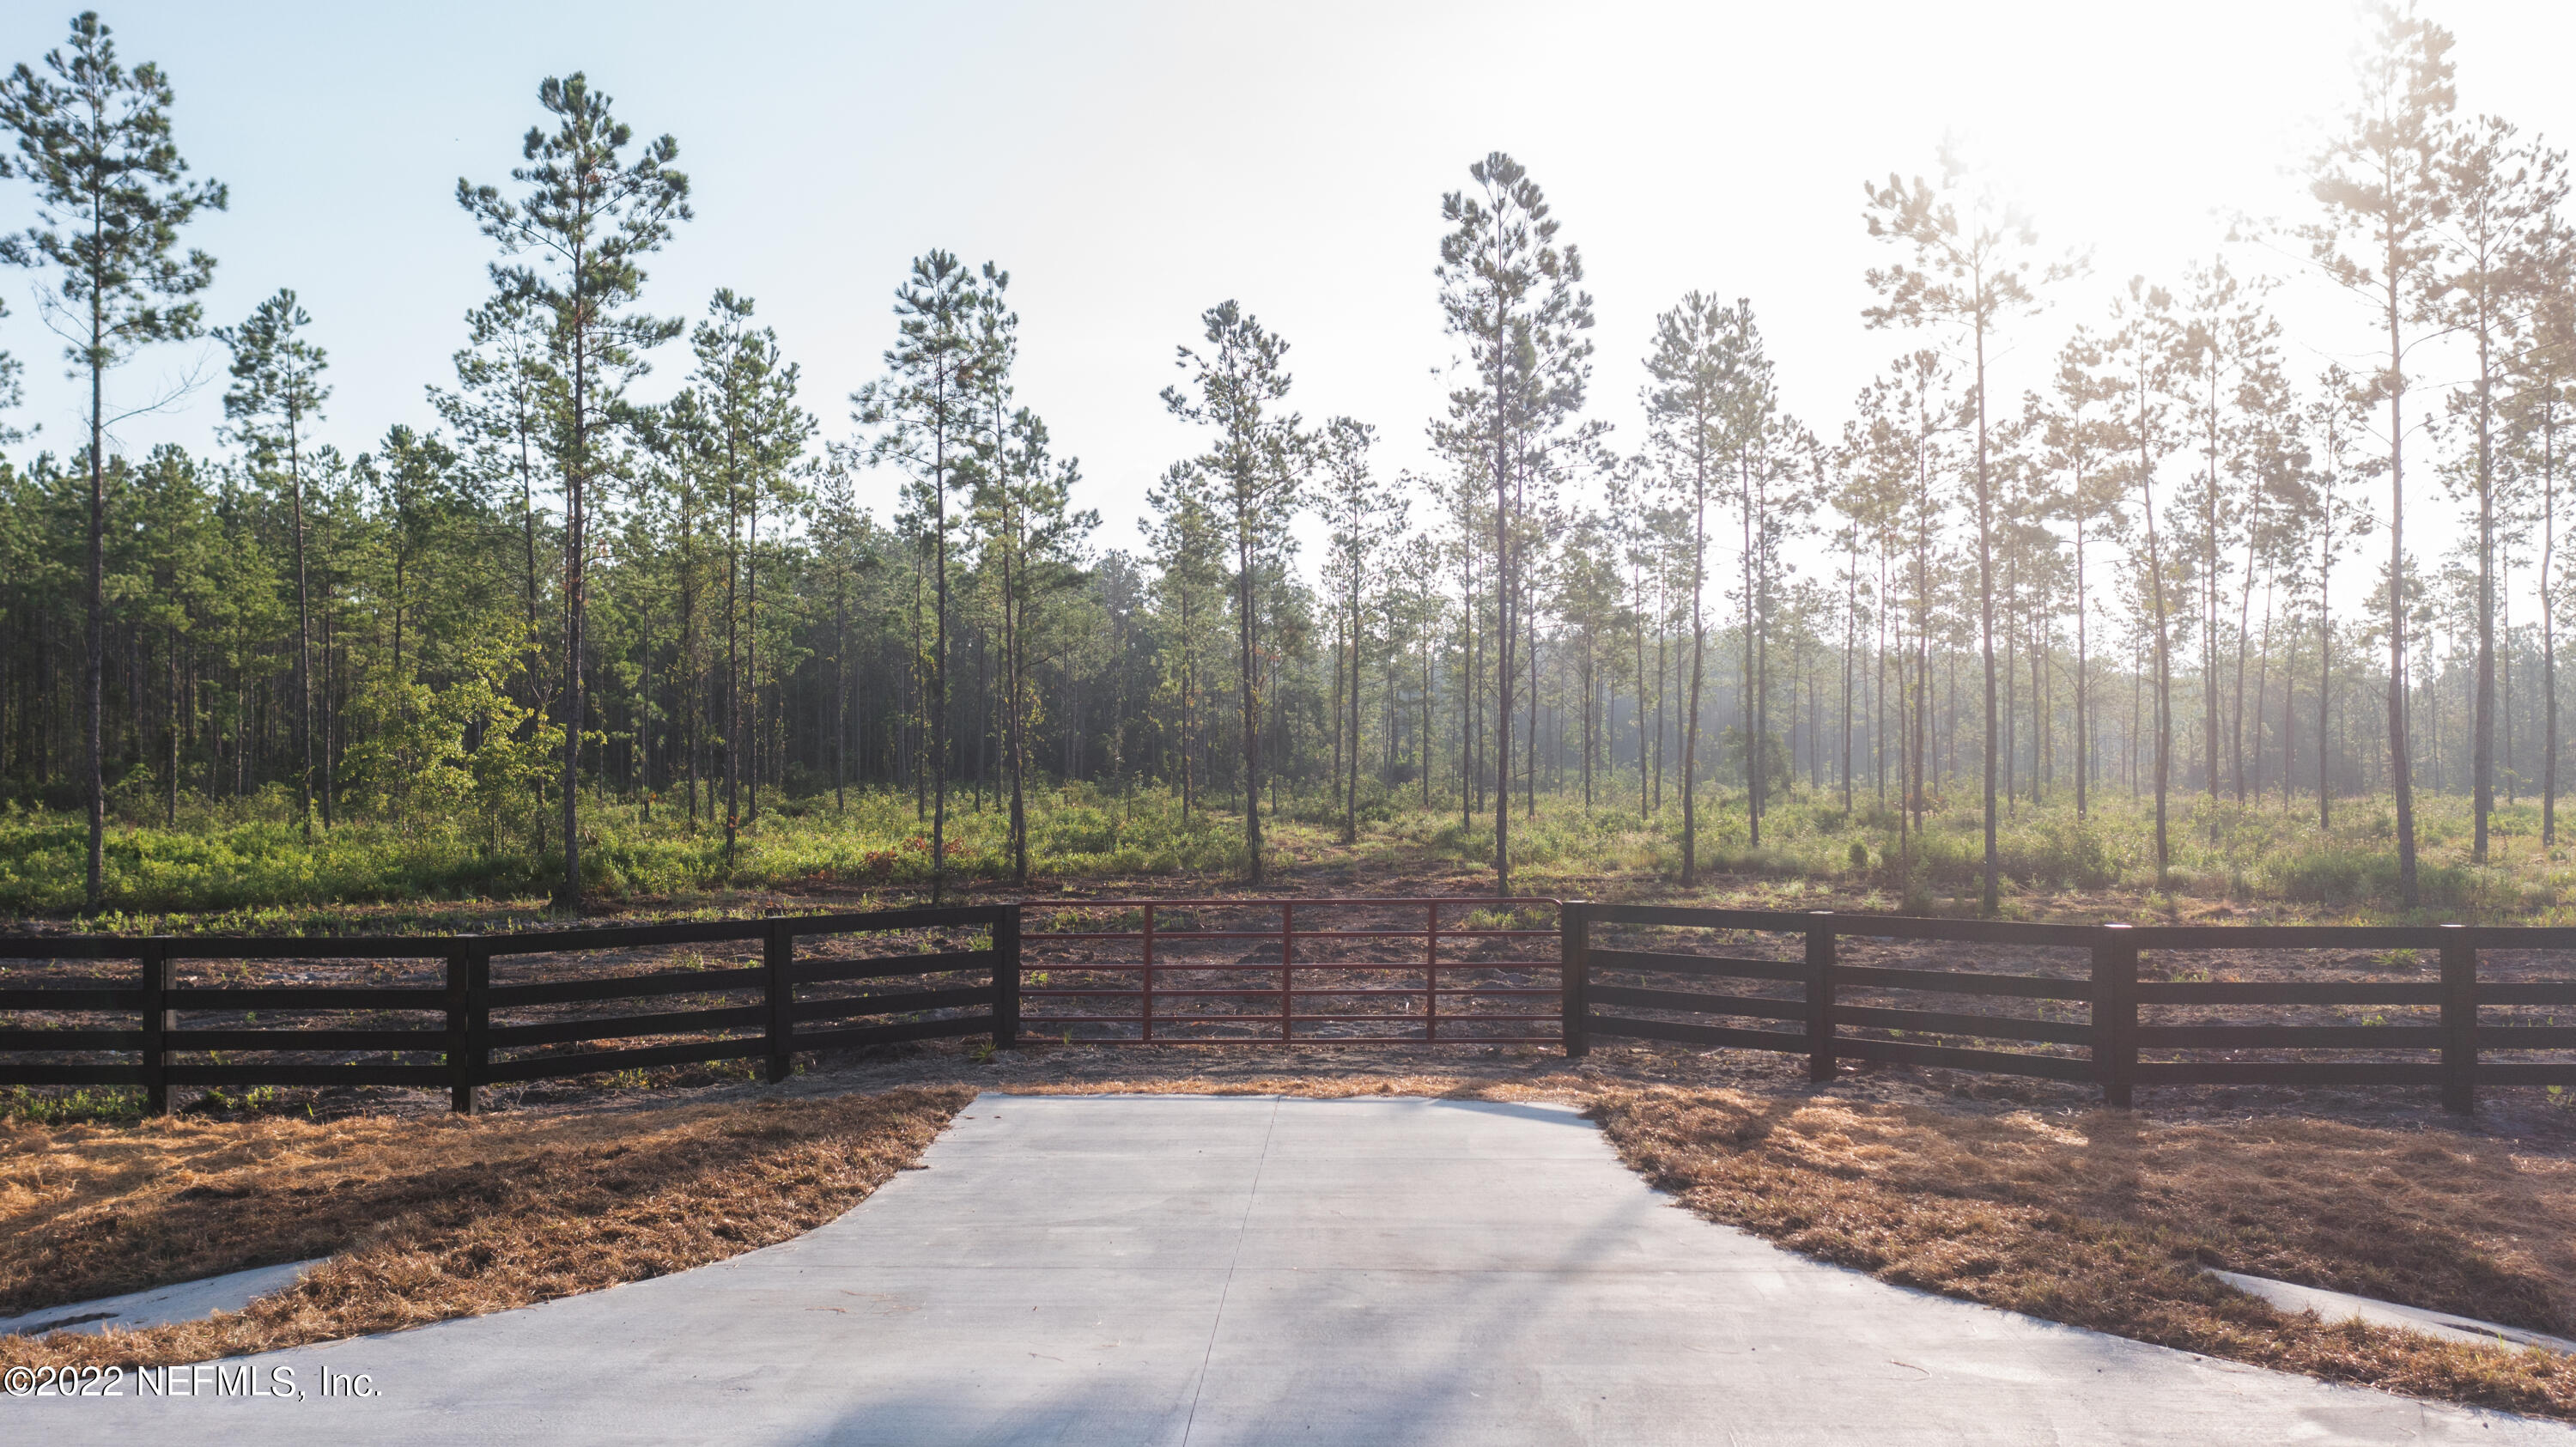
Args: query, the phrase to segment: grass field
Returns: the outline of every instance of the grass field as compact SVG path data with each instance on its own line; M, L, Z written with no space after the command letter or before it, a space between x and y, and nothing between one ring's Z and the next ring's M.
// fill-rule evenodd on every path
M318 911L543 909L560 856L507 848L437 825L350 821L308 835L276 802L183 808L178 825L124 821L109 832L103 929L295 928ZM2149 808L2116 794L2079 819L2067 801L2015 805L1998 835L2008 917L2058 918L2111 906L2185 912L2223 903L2299 919L2398 919L2392 808L2384 798L2339 800L2331 832L2316 829L2313 805L2176 799L2170 869L2157 875ZM684 909L749 890L895 901L915 897L929 880L928 832L909 795L878 791L786 801L761 815L728 858L720 828L673 811L603 801L586 812L586 876L592 910L625 913ZM1846 813L1835 796L1798 795L1766 816L1761 847L1752 844L1740 797L1709 790L1702 813L1698 896L1825 892L1850 907L1952 913L1976 893L1983 843L1973 801L1952 802L1901 850L1894 814L1865 800ZM1248 873L1238 814L1181 808L1171 793L1074 785L1040 792L1032 802L1032 886L1084 890L1146 880L1221 886ZM1354 893L1491 887L1492 818L1379 794L1364 800L1357 842L1344 846L1334 803L1320 793L1291 799L1265 823L1267 872L1289 886ZM2537 805L2516 801L2497 812L2491 861L2469 861L2466 799L2419 795L2422 919L2554 922L2576 919L2576 869L2567 846L2541 847ZM1515 886L1528 892L1679 898L1680 822L1677 800L1656 814L1558 792L1514 813ZM78 816L13 809L0 814L0 913L73 915L81 904L86 829ZM961 793L950 814L949 865L970 889L991 891L1009 880L1005 814Z

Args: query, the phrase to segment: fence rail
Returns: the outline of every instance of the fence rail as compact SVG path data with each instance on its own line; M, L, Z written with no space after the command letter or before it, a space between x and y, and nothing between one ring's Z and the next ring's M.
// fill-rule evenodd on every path
M420 938L70 937L0 940L0 960L48 962L0 989L0 1085L139 1085L157 1112L177 1086L370 1085L446 1088L456 1110L472 1110L482 1086L681 1064L751 1059L782 1080L797 1052L980 1034L1005 1048L1031 1036L1132 1044L1561 1044L1571 1056L1610 1036L1804 1055L1818 1080L1849 1059L2090 1082L2120 1106L2142 1085L2437 1086L2446 1109L2469 1112L2484 1087L2576 1085L2576 1019L2576 978L2532 978L2498 952L2576 952L2576 927L2073 925L1503 898L1062 900L683 924ZM2299 950L2424 951L2439 957L2431 980L2142 978L2141 956ZM495 961L756 942L757 962L495 981ZM1942 942L2081 953L2051 972L1867 962L1858 942ZM182 962L355 962L413 974L405 983L182 982ZM982 936L971 947L918 949L886 936L957 929ZM837 937L870 937L907 953L799 951ZM1057 927L1022 931L1030 912Z
M1011 904L679 924L418 938L105 937L0 940L0 959L132 962L130 976L84 974L0 992L0 1014L132 1016L132 1023L0 1029L0 1085L141 1085L152 1113L166 1111L172 1086L409 1086L448 1089L453 1110L472 1112L479 1087L678 1064L760 1059L770 1081L786 1078L796 1052L988 1033L998 1048L1013 1044L1017 1030L1019 910ZM762 949L759 965L494 984L494 960L756 941ZM310 962L356 960L442 961L438 983L391 985L181 985L181 961ZM799 941L944 929L982 930L990 941L981 948L846 958L798 958ZM258 1022L260 1011L404 1016L358 1028ZM518 1021L512 1013L615 1003L626 1011ZM728 1003L665 1008L671 996L719 997ZM183 1024L183 1014L241 1016L218 1024ZM376 1057L323 1061L283 1058L327 1053ZM62 1055L130 1055L123 1061L63 1060Z
M2480 1010L2576 1005L2576 980L2484 980L2481 963L2491 951L2576 951L2576 930L2552 926L2088 926L1565 902L1565 1045L1580 1056L1596 1037L1625 1037L1807 1054L1812 1078L1829 1079L1840 1059L1909 1064L2097 1083L2110 1104L2128 1106L2138 1085L2436 1085L2447 1110L2472 1112L2480 1086L2576 1086L2576 1060L2489 1059L2487 1051L2576 1050L2576 1027L2482 1021ZM2437 981L2140 979L2140 955L2152 951L2321 950L2435 951L2441 961ZM1863 966L1840 961L1840 940L1930 941L2085 950L2085 973L2058 975ZM1593 947L1593 932L1608 925L1795 937L1797 957L1737 958L1725 954ZM2412 1009L2430 1018L2350 1024L2167 1021L2149 1017L2176 1007L2289 1007ZM2215 1051L2336 1052L2344 1059L2146 1058ZM2085 1006L2082 1020L2013 1013L2015 1001ZM1797 988L1766 995L1711 987L1711 981ZM1924 995L1963 1000L1975 1008L1923 1003ZM2348 1058L2362 1052L2415 1059Z

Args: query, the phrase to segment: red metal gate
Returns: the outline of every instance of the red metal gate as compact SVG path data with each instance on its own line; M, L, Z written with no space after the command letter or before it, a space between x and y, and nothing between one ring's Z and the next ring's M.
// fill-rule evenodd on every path
M1524 940L1558 938L1557 900L1536 897L1061 900L1023 903L1021 1033L1080 1041L1169 1044L1558 1043L1561 1039L1560 960L1552 943L1539 960Z

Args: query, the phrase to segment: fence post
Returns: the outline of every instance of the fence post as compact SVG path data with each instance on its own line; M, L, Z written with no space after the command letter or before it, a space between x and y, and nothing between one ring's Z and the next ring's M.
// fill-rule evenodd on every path
M462 939L454 940L445 962L446 1053L450 1084L452 1113L473 1114L476 1108L476 1075L471 1048L473 1034L470 1011L472 947Z
M994 960L993 968L992 1045L995 1050L1015 1048L1020 1015L1021 937L1022 911L1018 901L1001 907L992 929Z
M489 996L492 953L488 943L478 940L472 945L468 986L468 1052L474 1080L478 1086L490 1081L491 1053L491 1029Z
M1579 899L1560 902L1561 973L1560 986L1562 1016L1561 1032L1565 1053L1570 1060L1588 1055L1588 903Z
M146 1097L146 1113L155 1116L168 1115L170 1107L166 1068L170 1059L164 1047L165 1033L175 1028L175 1013L164 1008L165 992L175 983L169 943L165 936L143 941L137 955L143 997L141 1019L144 1042L140 1060Z
M1439 902L1435 899L1429 903L1426 928L1425 985L1425 1043L1436 1042L1439 1019L1438 998L1439 986L1438 936L1437 921ZM1560 903L1560 928L1562 932L1562 903Z
M2106 1105L2122 1109L2131 1108L2136 1059L2135 1039L2137 947L2126 923L2105 924L2103 935L2092 949L2092 1052L2097 1082L2101 1084Z
M1812 911L1806 933L1806 958L1807 972L1805 1001L1811 1082L1832 1081L1836 1068L1832 1014L1834 995L1832 972L1837 954L1832 911Z
M1284 1043L1293 1040L1293 960L1295 932L1293 922L1294 900L1278 900L1282 910L1282 954L1279 993L1281 1028L1280 1040Z
M2477 1021L2476 981L2479 957L2463 926L2448 923L2441 928L2458 933L2445 935L2440 954L2441 984L2440 1022L2442 1045L2442 1104L2446 1112L2472 1115L2476 1109Z
M792 1073L792 1046L794 983L793 974L794 937L785 918L771 921L764 935L764 991L767 1010L765 1029L767 1083L776 1084L788 1080Z

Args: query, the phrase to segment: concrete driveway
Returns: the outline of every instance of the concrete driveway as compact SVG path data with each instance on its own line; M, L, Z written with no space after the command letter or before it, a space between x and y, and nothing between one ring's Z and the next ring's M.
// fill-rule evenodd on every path
M669 1278L384 1337L309 1347L229 1364L234 1389L292 1383L285 1396L226 1395L223 1371L203 1368L183 1396L0 1401L0 1439L29 1443L616 1443L1117 1444L1929 1443L2576 1442L2568 1427L2426 1404L2221 1362L1907 1291L1797 1257L1684 1213L1621 1167L1597 1130L1566 1107L1385 1098L983 1096L911 1171L839 1220L793 1242ZM322 1396L330 1380L373 1395Z

